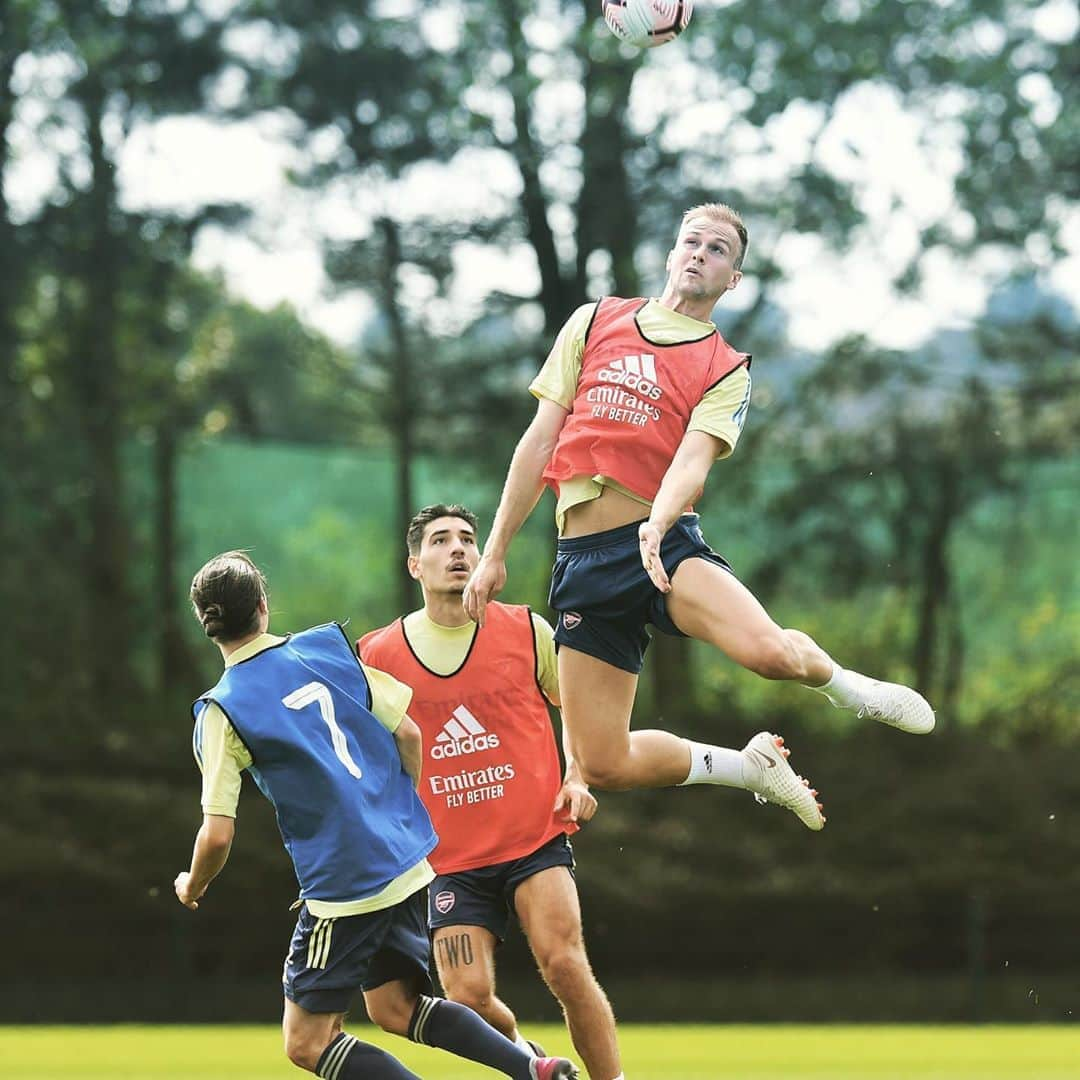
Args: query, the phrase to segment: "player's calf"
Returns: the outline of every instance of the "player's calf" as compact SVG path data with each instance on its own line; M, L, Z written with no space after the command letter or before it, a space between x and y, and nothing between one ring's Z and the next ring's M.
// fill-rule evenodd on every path
M416 1042L441 1048L461 1057L486 1065L516 1080L571 1080L579 1075L576 1067L564 1058L535 1058L494 1029L472 1010L447 1000L421 995L417 1001L415 1011L409 1026L408 1037Z
M324 1080L421 1080L418 1076L389 1054L377 1047L360 1041L342 1031L326 1048L311 1071Z

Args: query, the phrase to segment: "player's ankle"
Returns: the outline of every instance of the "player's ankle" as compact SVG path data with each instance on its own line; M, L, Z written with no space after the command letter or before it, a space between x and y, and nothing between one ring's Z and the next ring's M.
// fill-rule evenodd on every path
M865 704L867 687L872 681L860 673L846 669L835 663L832 674L827 682L819 686L807 687L826 696L833 705L839 708L857 708Z
M684 738L683 742L689 750L691 760L688 775L679 785L714 784L739 788L746 788L743 764L743 752L728 748L699 743Z

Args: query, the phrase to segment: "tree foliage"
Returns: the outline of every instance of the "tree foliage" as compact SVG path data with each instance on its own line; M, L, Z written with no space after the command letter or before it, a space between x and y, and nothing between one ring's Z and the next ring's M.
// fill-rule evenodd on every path
M1048 823L1074 794L1058 764L1075 739L1077 576L1065 562L1078 421L1076 310L1047 284L1076 216L1077 56L1064 16L1033 0L867 1L702 7L681 41L642 57L606 32L591 1L447 0L437 3L0 0L0 502L1 666L13 716L5 736L5 894L22 905L49 894L146 927L146 952L179 977L235 974L255 957L185 942L158 904L197 812L184 710L217 659L194 634L182 600L190 570L215 549L253 543L272 560L282 623L349 615L384 620L411 603L399 535L416 503L449 495L490 504L531 404L526 388L564 317L586 298L655 290L680 212L717 197L742 209L753 237L739 304L719 311L725 336L756 355L751 423L731 464L718 465L703 508L710 536L778 613L876 674L912 677L934 697L946 733L934 750L854 729L802 693L755 680L712 653L663 645L649 711L703 739L733 743L766 724L815 734L804 767L836 806L824 848L759 820L755 806L645 795L606 798L582 881L609 913L593 938L607 963L699 963L720 904L748 922L773 909L800 925L807 966L836 962L819 928L841 911L881 972L964 965L956 921L976 894L987 898L992 933L1039 965L1076 966L1023 940L1024 890L1008 876L1023 865L1037 909L1051 915L1070 841ZM296 187L340 213L321 239L332 286L373 313L356 343L343 350L303 324L289 307L260 311L191 265L204 226L243 227L256 206L136 207L119 180L132 135L170 116L244 121L264 113L283 121L297 150ZM928 299L937 265L993 285L976 325L899 348L854 333L817 352L790 341L790 288L869 248L905 303ZM259 909L287 874L265 815L234 893L255 940L277 931ZM541 607L550 533L541 522L517 550L512 597ZM632 954L619 946L670 908L672 889L685 900L681 935ZM13 203L14 178L32 144L56 167L36 198ZM781 970L788 953L761 954L752 935L712 960ZM882 143L907 148L911 165L883 185L873 153ZM701 870L701 837L716 837L724 876ZM70 948L95 965L100 955L71 918ZM1021 760L1029 766L998 802L985 797ZM922 196L917 167L942 180L936 197ZM877 903L899 913L877 940ZM235 939L223 915L212 933ZM878 110L862 129L851 116Z

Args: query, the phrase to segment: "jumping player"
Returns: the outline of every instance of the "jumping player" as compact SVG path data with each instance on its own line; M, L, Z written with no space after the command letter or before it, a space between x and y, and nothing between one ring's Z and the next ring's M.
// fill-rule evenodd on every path
M689 507L701 491L714 461L732 454L750 401L750 357L729 347L710 320L715 303L741 281L748 232L737 212L719 203L688 209L666 263L668 279L658 300L608 298L579 308L566 323L530 391L539 399L535 416L516 448L485 552L464 593L465 611L483 626L486 606L505 584L507 547L549 483L556 493L560 537L549 602L560 613L556 633L563 714L574 755L591 786L614 789L707 783L743 788L793 810L808 827L819 830L825 821L813 792L788 767L781 738L760 732L742 751L692 742L667 732L628 730L650 624L666 633L699 638L765 678L799 681L841 706L911 733L929 733L935 714L921 695L904 686L875 680L838 666L807 634L778 626L720 556L709 548Z

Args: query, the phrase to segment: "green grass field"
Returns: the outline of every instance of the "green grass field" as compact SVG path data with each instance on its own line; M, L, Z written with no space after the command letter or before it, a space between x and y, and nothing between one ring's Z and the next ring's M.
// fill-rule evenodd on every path
M981 1080L1074 1080L1080 1076L1080 1031L1070 1027L1007 1027L660 1026L628 1025L620 1029L627 1080L713 1080L724 1077L752 1080L834 1080L838 1078L877 1080L946 1080L963 1077ZM0 1076L6 1080L55 1080L73 1078L156 1080L181 1077L202 1080L285 1080L303 1075L282 1057L278 1031L271 1027L136 1027L0 1027ZM406 1064L426 1080L482 1080L499 1074L358 1026L353 1031L397 1053ZM549 1052L570 1052L563 1029L538 1026L527 1029L527 1034L544 1042Z

